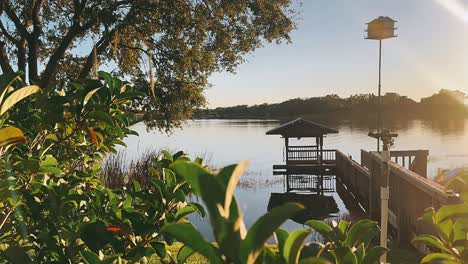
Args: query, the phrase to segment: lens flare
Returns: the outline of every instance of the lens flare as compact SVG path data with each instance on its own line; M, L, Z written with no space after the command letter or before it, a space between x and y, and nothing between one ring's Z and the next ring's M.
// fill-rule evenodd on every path
M449 11L455 16L463 21L468 24L468 7L460 2L459 0L435 0L437 3Z

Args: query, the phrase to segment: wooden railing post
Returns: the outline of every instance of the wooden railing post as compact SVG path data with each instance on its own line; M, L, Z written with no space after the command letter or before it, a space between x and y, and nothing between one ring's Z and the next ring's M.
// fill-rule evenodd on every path
M414 172L415 172L421 176L427 178L427 162L428 152L426 151L419 151L417 155L415 157L414 163L410 169Z

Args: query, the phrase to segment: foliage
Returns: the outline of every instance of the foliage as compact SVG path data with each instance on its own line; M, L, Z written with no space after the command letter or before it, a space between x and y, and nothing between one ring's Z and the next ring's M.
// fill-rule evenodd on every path
M434 227L435 234L425 234L417 236L413 242L425 244L436 252L429 254L422 259L420 263L465 263L468 259L468 191L467 173L464 170L461 174L447 182L447 187L456 189L459 193L461 199L461 203L447 205L443 206L436 211L434 208L428 208L422 218L422 220L430 224Z
M2 2L0 10L0 63L3 73L27 70L28 80L48 91L59 89L71 80L88 77L97 64L112 64L117 65L120 76L130 76L146 95L135 108L144 111L144 117L149 126L166 129L180 124L180 119L190 117L191 111L206 104L203 92L208 86L208 78L213 72L225 70L233 72L244 56L267 42L290 40L289 34L295 26L291 0L204 1L184 0L168 1L146 0L133 1L121 0L58 0L54 1L38 0L11 0ZM155 81L153 86L147 83L150 78Z
M330 226L320 221L312 220L304 223L311 227L322 235L326 239L326 244L318 244L310 245L304 249L306 256L317 256L322 257L333 263L361 263L363 264L378 263L381 256L387 252L387 249L379 246L369 248L371 241L377 236L379 231L377 222L366 220L361 220L351 225L349 222L342 220L338 223L335 222Z
M189 223L177 223L164 226L162 232L172 236L186 245L179 251L177 258L179 263L184 263L187 258L196 252L206 257L212 263L328 263L335 260L339 263L374 263L387 250L379 247L368 249L370 242L378 232L377 223L370 221L361 221L351 226L345 220L333 228L320 221L310 221L306 223L330 241L326 245L322 245L314 243L304 246L304 242L312 230L308 229L294 231L290 234L279 228L285 221L301 210L304 206L294 203L289 203L276 207L261 217L247 230L244 224L242 216L233 193L246 164L245 162L223 168L215 175L194 163L182 161L173 164L170 168L186 179L192 186L195 194L201 197L209 214L211 224L216 242L215 245L209 242ZM278 243L278 252L274 251L265 245L268 239L274 235ZM351 258L352 262L348 262Z
M159 231L166 223L186 221L185 216L193 212L204 213L200 205L186 201L186 197L191 194L191 188L183 178L169 169L173 162L189 159L181 152L172 155L166 151L152 160L150 184L143 189L138 181L133 181L131 189L109 189L102 185L99 177L100 165L103 156L115 151L115 146L127 135L134 133L128 128L136 118L128 111L132 100L140 95L127 84L101 71L101 79L72 83L73 89L65 89L47 96L35 95L26 97L38 89L25 88L20 75L0 75L1 93L6 95L1 105L6 109L1 118L0 139L5 138L1 147L0 209L0 262L19 263L64 263L84 261L88 263L109 263L117 259L136 261L156 253L162 257L167 257L165 245L161 240L170 241L168 237L162 238Z

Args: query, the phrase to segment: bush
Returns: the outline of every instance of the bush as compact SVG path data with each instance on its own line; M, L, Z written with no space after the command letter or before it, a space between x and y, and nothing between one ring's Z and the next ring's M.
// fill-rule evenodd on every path
M436 252L426 255L421 261L421 263L466 263L468 259L468 175L465 170L459 175L447 182L447 187L453 189L459 193L461 199L461 203L457 204L443 206L436 211L434 208L428 208L421 219L434 227L435 234L426 234L418 236L413 241L417 243L423 243L431 248Z
M38 86L24 86L20 75L0 75L1 110L0 145L2 176L0 180L0 261L12 263L73 263L83 261L90 263L108 263L119 260L136 261L156 253L163 258L167 256L164 242L172 241L169 236L163 237L159 231L167 223L186 221L185 216L193 212L205 213L200 205L187 202L186 198L191 192L191 187L183 178L168 168L174 162L189 159L181 153L170 155L167 151L153 159L148 169L152 176L149 183L143 189L137 180L131 182L132 187L121 189L111 189L102 185L99 175L102 158L109 153L115 153L115 146L122 143L123 137L135 133L128 128L137 119L128 110L131 100L139 96L129 85L101 71L99 80L84 80L73 83L74 89L66 89L41 95Z
M184 263L189 256L196 252L204 256L212 263L329 263L333 261L337 263L377 263L381 255L385 253L386 249L379 247L369 248L370 241L378 234L377 222L365 220L352 225L345 221L330 226L321 221L309 221L305 223L324 236L329 241L324 245L316 243L311 243L304 246L304 241L313 230L309 229L297 230L290 234L279 228L284 222L298 212L303 209L302 205L295 203L289 203L276 207L258 219L248 231L245 227L242 215L238 207L234 194L234 190L246 166L246 162L222 168L216 175L193 162L179 161L171 165L172 170L186 179L191 185L195 194L202 198L208 212L216 243L212 244L208 241L189 223L175 223L164 226L161 232L172 236L186 245L178 252L177 259L179 263ZM264 245L271 236L275 236L277 242L278 252L271 248Z

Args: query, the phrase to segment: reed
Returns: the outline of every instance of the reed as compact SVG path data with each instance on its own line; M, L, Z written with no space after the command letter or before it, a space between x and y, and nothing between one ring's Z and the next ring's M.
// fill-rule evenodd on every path
M125 151L120 151L116 154L111 155L106 158L103 163L100 175L102 182L106 187L114 189L119 189L123 188L132 189L134 180L138 181L143 189L149 188L150 183L150 179L155 176L150 172L150 168L155 166L155 161L162 153L162 149L147 149L136 158L132 159L129 159ZM211 158L207 153L203 153L200 155L206 163L205 157ZM169 150L170 153L175 153L175 151Z
M105 160L103 164L100 176L103 183L107 188L117 189L125 187L128 188L132 188L134 180L138 181L142 188L147 188L149 185L151 177L155 177L150 173L150 167L153 167L155 159L161 154L161 150L147 150L135 159L129 160L125 152L121 151L116 154L108 156Z

